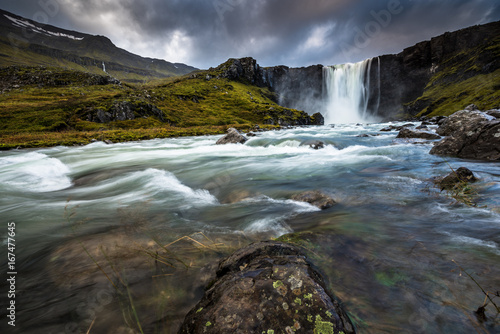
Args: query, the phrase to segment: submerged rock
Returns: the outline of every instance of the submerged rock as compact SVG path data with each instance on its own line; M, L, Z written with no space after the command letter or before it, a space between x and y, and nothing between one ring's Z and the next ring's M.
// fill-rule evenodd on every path
M456 156L461 158L487 160L496 161L500 161L500 120L480 111L473 111L463 110L455 113L446 119L437 130L437 134L449 136L434 146L430 152L431 154L452 156Z
M219 139L216 143L218 145L231 144L231 143L235 144L239 143L244 144L248 139L239 132L239 131L234 128L229 128L226 135Z
M441 139L441 136L431 132L419 131L415 131L405 128L401 130L396 138L416 138L432 140L437 139Z
M320 191L315 191L308 191L301 193L292 196L292 200L306 202L323 210L327 209L331 207L337 203L329 196Z
M435 182L440 186L441 190L451 190L456 186L463 183L472 183L477 181L477 179L471 170L465 167L461 167L454 171L453 171L448 175L442 179Z
M323 277L316 268L297 247L277 241L269 241L249 245L220 262L214 283L206 292L201 301L188 313L178 334L192 334L205 333L209 334L230 333L248 334L261 333L355 333L355 329L342 306L328 289Z
M388 125L390 126L384 128L378 131L386 132L395 131L400 131L405 128L414 126L414 124L410 123L399 126L392 125Z
M319 149L323 149L324 147L324 142L317 140L308 140L300 144L300 146L308 146L313 149L317 150Z

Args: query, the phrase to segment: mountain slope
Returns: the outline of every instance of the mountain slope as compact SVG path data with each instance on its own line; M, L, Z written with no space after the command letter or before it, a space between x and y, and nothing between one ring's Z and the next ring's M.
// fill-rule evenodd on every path
M43 25L8 12L0 10L0 67L12 65L32 65L55 66L97 74L108 74L122 81L135 82L141 82L186 74L197 69L181 63L172 63L158 59L144 58L117 47L107 38L103 36L95 36L67 30L48 25Z
M317 115L310 116L301 111L281 107L275 101L275 96L267 87L261 87L223 77L221 68L203 71L146 85L124 85L108 76L98 75L58 68L17 66L0 68L0 149L62 145L87 144L93 139L108 139L114 142L180 136L224 133L229 126L248 131L257 124L262 128L274 128L279 126L321 124L322 118Z

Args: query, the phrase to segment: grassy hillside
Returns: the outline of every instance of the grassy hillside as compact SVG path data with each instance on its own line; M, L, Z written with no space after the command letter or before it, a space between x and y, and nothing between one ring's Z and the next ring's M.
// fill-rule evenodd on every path
M114 142L177 136L224 133L228 127L236 127L243 130L250 129L256 124L269 128L279 124L301 124L312 120L305 112L280 107L272 100L273 94L266 88L262 88L218 77L217 70L200 72L182 77L165 80L158 84L141 85L121 84L111 78L87 73L57 68L13 66L0 69L0 149L62 145L85 144L94 139L102 140L108 139ZM112 119L102 122L102 115L108 115Z
M67 30L48 25L43 25L34 21L26 19L5 11L0 10L0 66L4 67L13 65L30 66L51 66L97 74L104 74L103 67L104 62L107 73L123 81L134 82L143 82L175 76L183 75L192 72L195 68L184 64L172 63L163 60L140 57L117 47L107 38L103 36L95 36Z

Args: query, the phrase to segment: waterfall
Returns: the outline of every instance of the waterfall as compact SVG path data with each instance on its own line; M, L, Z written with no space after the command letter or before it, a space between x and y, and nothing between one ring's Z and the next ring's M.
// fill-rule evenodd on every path
M103 72L107 73L106 70L105 64L103 60L102 64Z
M350 63L334 66L328 66L323 68L323 74L325 98L325 109L323 113L325 120L325 124L342 123L349 123L372 122L377 120L372 116L369 109L370 93L370 74L373 58L361 62L355 63ZM378 109L380 91L378 93L376 108ZM377 75L380 77L380 67ZM380 89L380 83L378 83L377 83Z

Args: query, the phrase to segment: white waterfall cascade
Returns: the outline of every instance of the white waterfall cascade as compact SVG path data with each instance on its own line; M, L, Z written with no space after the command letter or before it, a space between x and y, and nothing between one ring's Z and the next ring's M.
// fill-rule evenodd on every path
M350 63L334 66L328 66L323 68L323 76L325 92L325 109L323 113L325 120L325 124L369 123L377 121L376 117L372 116L368 109L368 105L370 98L370 74L372 63L374 59L378 60L378 85L377 110L380 97L380 62L378 58L372 58L356 63Z

